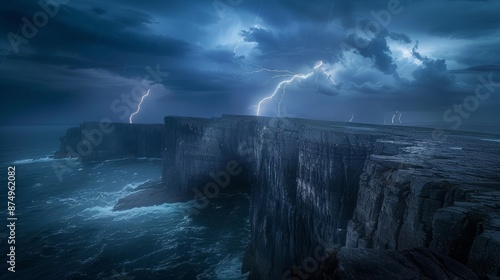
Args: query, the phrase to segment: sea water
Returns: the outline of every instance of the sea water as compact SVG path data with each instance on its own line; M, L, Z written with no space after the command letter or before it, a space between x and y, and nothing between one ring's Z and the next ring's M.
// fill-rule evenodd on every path
M192 202L157 205L117 212L111 211L118 199L133 192L136 187L151 180L159 180L161 172L161 159L129 158L86 163L71 162L71 172L59 180L53 167L54 163L69 164L67 159L53 159L52 155L59 147L59 137L63 135L67 127L59 126L12 126L1 128L0 167L0 176L4 185L0 192L0 221L5 224L0 232L0 258L3 270L0 279L110 279L114 280L165 279L246 279L246 275L241 275L241 265L245 249L249 242L249 196L244 194L212 198L208 206L197 214L187 215L189 207L193 207ZM7 270L6 262L8 253L7 234L7 166L16 166L16 261L15 274Z

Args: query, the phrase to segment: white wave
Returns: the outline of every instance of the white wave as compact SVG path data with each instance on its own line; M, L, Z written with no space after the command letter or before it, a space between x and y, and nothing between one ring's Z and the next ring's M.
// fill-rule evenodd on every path
M150 162L157 161L161 161L161 159L159 158L140 157L138 157L128 156L130 157L118 158L110 159L102 161L105 163L110 163L123 161L130 160L148 161L152 161Z
M500 142L500 139L480 139L484 141L485 141Z
M156 158L144 157L141 157L137 158L138 160L145 161L161 161L161 158Z
M25 159L13 161L12 163L17 165L33 163L43 162L47 162L57 160L50 156L47 156L45 157L33 159Z
M123 161L127 160L134 159L134 157L126 157L125 158L121 158L111 159L105 160L102 162L106 163L109 163Z
M58 198L58 202L60 203L73 202L71 203L78 202L78 200L74 198Z
M119 213L117 212L112 211L113 207L111 206L101 207L103 206L94 206L83 210L82 214L84 214L88 215L86 219L84 220L93 220L105 218L114 217Z
M186 210L182 210L187 206L182 203L168 204L167 202L166 204L151 206L141 207L120 211L113 211L113 206L96 206L85 209L82 213L85 216L87 216L85 220L94 220L108 218L113 218L114 221L130 220L133 219L147 217L152 217L156 214L166 215L170 217L176 216L180 219L184 214Z
M222 260L218 263L215 272L217 276L217 279L234 280L247 279L249 273L242 275L241 273L242 257L234 255L228 255Z
M84 205L86 204L84 203L88 203L88 199L83 199L80 197L78 198L58 198L57 200L57 204L62 204L67 206L71 208L78 207ZM72 216L73 215L68 215L67 218L71 218Z
M150 180L144 180L146 181L139 182L135 182L126 184L123 188L119 191L120 193L125 192L135 191L136 188L146 183L152 181Z

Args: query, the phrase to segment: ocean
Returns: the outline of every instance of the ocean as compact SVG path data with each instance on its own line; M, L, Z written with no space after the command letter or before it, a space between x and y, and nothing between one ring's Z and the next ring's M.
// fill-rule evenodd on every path
M241 266L244 252L250 241L249 208L249 195L243 194L212 198L208 207L196 215L186 215L187 210L193 206L191 202L145 207L118 212L111 211L118 199L134 191L136 187L150 180L160 180L161 159L129 158L87 163L75 162L71 173L59 180L53 168L55 162L68 159L53 160L52 156L59 147L59 139L65 132L68 126L10 126L0 128L1 137L0 158L0 173L4 186L0 192L0 214L3 225L0 233L1 279L101 279L118 280L161 279L214 279L227 280L246 279L247 275L241 275ZM8 271L6 263L9 252L8 238L7 177L9 165L16 167L15 214L17 218L15 232L15 272Z

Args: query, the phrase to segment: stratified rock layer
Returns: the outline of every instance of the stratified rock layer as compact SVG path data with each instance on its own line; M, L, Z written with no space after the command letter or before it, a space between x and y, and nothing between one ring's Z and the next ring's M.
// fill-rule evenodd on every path
M489 274L498 275L500 271L499 237L500 197L500 151L498 143L474 139L467 136L449 135L446 141L434 141L421 136L410 140L411 144L393 155L372 155L368 158L360 181L357 206L352 219L349 223L346 246L356 248L403 249L418 247L427 247L434 251L448 256L468 266L479 274Z

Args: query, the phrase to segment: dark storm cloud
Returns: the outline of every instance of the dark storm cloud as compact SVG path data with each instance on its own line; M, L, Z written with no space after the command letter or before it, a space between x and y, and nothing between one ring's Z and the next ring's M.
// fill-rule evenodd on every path
M317 93L326 95L331 96L341 95L342 84L334 85L324 83L320 83L318 87L317 88Z
M83 50L88 47L96 44L113 50L154 55L171 56L181 55L189 50L189 43L181 40L162 35L146 34L147 29L146 24L153 23L148 15L138 11L116 9L113 13L97 14L87 10L80 10L67 6L61 6L57 15L49 20L49 24L41 29L33 39L29 41L28 46L21 44L18 48L39 48L45 52L55 52L60 51L69 52L77 50ZM31 19L34 14L42 9L34 2L27 2L20 5L10 5L0 11L0 17L7 21L0 26L0 32L5 33L15 32L23 22L19 19L24 17Z
M419 42L418 41L412 50L412 55L417 59L422 62L422 66L415 70L412 74L415 79L412 83L413 85L423 87L430 87L439 89L441 88L445 88L452 85L455 80L455 76L447 71L447 67L445 59L431 59L427 57L421 55L418 51L418 46Z
M423 87L433 87L437 88L446 87L452 85L455 79L455 77L447 72L447 67L444 59L438 59L436 60L428 60L423 63L424 66L419 68L413 72L413 76L415 80L413 84Z
M500 72L500 65L477 65L479 66L474 66L463 69L459 69L450 71L448 72L455 73L480 73L482 72L487 73L491 73L496 72L496 73Z
M234 75L221 71L206 71L194 69L185 69L181 70L179 69L169 77L167 83L171 89L182 95L208 95L213 94L217 95L221 94L226 95L239 92L245 88L250 89L248 86L237 80Z
M334 56L340 52L340 42L343 38L342 30L319 28L313 24L305 24L288 29L286 27L276 30L261 28L251 28L242 32L246 42L253 42L257 43L256 49L261 51L260 59L268 60L269 59L281 59L285 61L289 58L293 58L293 62L297 65L301 65L313 63L318 60L323 60L333 62L335 58Z
M223 49L213 49L215 50L210 50L205 52L206 57L218 64L228 64L235 67L238 67L238 62L236 58L235 60L234 54L231 50Z
M452 58L461 64L465 66L469 66L487 64L498 64L500 60L500 48L497 47L500 45L500 36L497 35L482 39L480 38L471 39L470 41L462 42L456 46L456 52Z
M329 0L311 1L307 2L298 0L286 1L288 0L282 0L278 1L270 1L272 9L265 9L262 13L269 23L270 24L280 26L297 20L313 22L325 22L330 17L335 17L339 16L343 18L351 18L353 9L352 4L346 1L333 1Z
M396 87L386 84L375 84L368 82L361 84L353 84L352 87L354 89L365 94L379 95L394 92L395 88Z
M323 24L331 20L339 20L344 28L349 28L357 26L359 15L365 16L370 11L376 9L385 8L388 2L363 0L353 1L329 0L308 1L294 0L280 0L275 2L271 0L271 6L280 13L273 12L273 9L265 9L262 13L270 23L280 26L299 20L300 21L313 22Z
M396 33L392 32L387 35L392 39L396 41L398 41L405 44L409 44L413 42L412 41L411 39L408 35L401 33Z
M93 1L72 1L59 7L59 12L26 44L19 44L19 53L13 52L6 34L19 32L23 16L29 19L42 8L34 1L9 1L0 3L0 68L0 91L15 92L17 97L11 97L12 108L2 107L4 123L13 120L17 113L38 112L46 121L57 122L58 117L76 122L111 114L109 104L138 85L144 86L143 78L149 74L147 85L161 83L161 87L155 88L152 94L157 112L146 112L144 121L160 121L165 109L182 115L198 115L230 112L248 114L247 108L269 94L286 77L271 79L273 73L260 72L238 79L243 73L255 71L259 66L298 73L314 73L310 78L292 83L286 88L291 97L284 99L296 112L290 115L336 119L356 112L341 112L343 107L369 111L374 115L383 114L382 110L412 110L431 114L462 100L473 91L477 83L475 76L479 74L499 73L500 57L500 18L500 2L496 1L402 0L373 1L365 0L348 1L334 0L305 1L301 0L243 0L232 7L228 3L224 12L217 10L212 1L201 0L185 1L139 1L131 0ZM169 75L156 82L145 67L155 68L156 64ZM399 3L402 12L385 18L389 3ZM380 24L378 34L366 34L366 27L369 22ZM359 35L366 39L367 45L357 46L354 38ZM321 60L325 70L312 68ZM339 115L327 113L340 105ZM24 122L36 121L36 117L23 117ZM33 100L37 105L21 101ZM43 114L43 107L52 112Z
M398 19L398 25L409 30L416 30L430 34L447 37L464 38L483 38L485 36L497 33L500 22L498 15L500 5L500 1L467 1L459 0L455 1L443 0L427 0L423 1L405 1L407 6L405 16Z
M369 43L364 47L355 49L357 52L364 57L370 58L373 60L375 67L385 74L396 74L397 65L395 64L391 55L391 52L387 44L385 36L379 36L369 41ZM350 35L349 40L354 42L354 35Z

